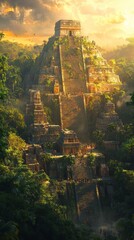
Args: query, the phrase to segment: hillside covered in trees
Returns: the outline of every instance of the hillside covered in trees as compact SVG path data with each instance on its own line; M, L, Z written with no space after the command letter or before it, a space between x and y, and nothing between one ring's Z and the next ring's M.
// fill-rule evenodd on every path
M32 172L24 162L23 157L23 150L25 149L28 139L27 133L28 129L25 119L25 107L27 95L27 88L30 75L36 63L42 50L43 46L37 46L31 47L5 41L1 33L0 50L0 240L32 240L36 239L41 240L58 240L62 239L79 240L133 240L134 238L134 176L134 164L133 160L134 156L134 82L134 44L131 38L128 45L121 47L114 51L104 54L110 65L115 68L116 73L120 76L123 86L122 90L117 94L111 96L111 94L103 94L101 104L111 99L115 101L116 109L123 123L123 127L119 127L111 124L108 129L107 136L118 141L118 146L115 151L111 150L106 151L103 146L104 135L104 131L93 132L92 137L93 142L99 152L105 155L105 159L113 185L114 191L111 200L102 196L101 205L104 210L110 209L114 214L114 235L111 230L102 232L91 228L90 226L73 223L68 216L66 205L58 196L63 196L64 188L67 182L63 182L60 188L56 179L51 179L43 169L38 172ZM95 154L91 152L88 157L89 165L93 168L100 164ZM45 153L44 161L51 161L50 155ZM47 110L51 118L52 114L48 108Z

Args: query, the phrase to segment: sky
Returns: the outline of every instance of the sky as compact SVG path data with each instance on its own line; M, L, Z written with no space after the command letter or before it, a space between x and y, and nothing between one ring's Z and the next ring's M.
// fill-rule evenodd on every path
M0 0L0 31L5 33L5 39L20 42L26 44L42 44L44 39L45 41L54 34L54 28L55 22L61 19L79 20L81 23L82 31L82 35L88 36L90 41L94 40L96 44L106 49L113 49L120 45L127 44L126 38L134 37L134 29L133 25L134 21L134 5L133 0L66 0Z

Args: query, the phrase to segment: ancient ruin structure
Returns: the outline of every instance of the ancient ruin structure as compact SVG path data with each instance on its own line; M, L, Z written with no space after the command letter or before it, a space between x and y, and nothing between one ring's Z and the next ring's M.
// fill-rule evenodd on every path
M27 145L26 149L24 150L23 155L24 163L27 164L27 165L31 171L36 172L38 172L40 169L40 165L41 155L43 152L43 151L40 145L32 144L34 145Z
M34 90L30 89L32 90L29 90L29 101L26 106L26 117L32 122L30 123L37 124L47 124L45 125L49 124L47 122L47 117L44 111L43 106L41 102L41 100L40 91Z
M61 154L66 155L74 155L78 154L80 146L80 142L75 132L67 129L66 129L61 132L60 138L58 142L59 150Z
M119 77L115 73L113 69L103 57L97 48L95 42L91 42L81 35L81 26L79 21L65 20L61 20L55 23L55 31L54 36L51 37L45 46L36 64L32 88L40 90L42 95L51 97L53 101L57 100L59 111L56 111L53 119L59 119L58 123L63 129L67 128L75 131L82 142L86 142L91 138L88 134L89 130L89 125L87 117L88 108L87 103L89 103L91 95L95 98L106 92L110 92L119 91L121 84ZM48 103L47 107L51 107Z
M98 218L101 205L100 202L100 194L94 170L91 165L89 156L83 151L79 152L81 142L86 145L91 144L91 140L89 132L90 118L93 113L93 105L91 100L101 101L101 95L105 93L118 91L122 85L119 78L115 73L113 69L103 57L93 41L91 42L81 35L81 26L79 21L65 20L60 20L55 25L55 32L43 49L42 52L36 62L31 83L31 89L29 92L29 98L26 109L26 119L29 130L29 143L32 143L24 153L24 159L26 163L32 171L38 171L39 167L41 153L46 153L46 145L51 145L50 161L46 165L47 168L45 170L48 175L58 181L66 180L66 197L68 204L72 203L75 210L69 215L78 223L92 224L94 226L95 222ZM111 102L107 102L104 113L101 113L98 119L93 121L94 127L100 130L105 131L112 122L120 126L121 122L115 110L115 105ZM75 155L75 162L74 166L69 167L65 164L63 155ZM99 177L108 177L109 173L107 166L103 163ZM51 118L53 125L48 122L44 107L51 110ZM70 175L68 175L68 170L74 170ZM71 176L72 183L68 182L69 176Z
M59 125L52 125L47 122L47 117L44 111L40 95L40 91L36 90L29 90L29 101L27 105L26 106L26 120L29 126L29 132L31 135L31 142L35 144L40 144L44 146L48 143L54 143L59 142L59 152L63 154L77 154L79 150L80 143L77 136L75 132L67 129L63 131Z
M56 22L55 27L55 36L75 36L80 35L81 31L81 26L79 21L67 20L58 20L60 21Z
M118 75L115 74L114 70L111 66L107 64L106 60L103 58L101 54L96 51L98 50L94 51L94 54L92 54L92 58L90 57L86 59L87 78L87 86L90 93L98 93L112 92L116 90L119 90L121 86L121 82ZM97 58L98 56L98 60Z
M108 126L112 125L110 124L114 124L119 127L123 126L122 125L122 122L119 117L117 113L115 111L115 107L114 103L113 103L110 101L109 100L106 104L104 111L105 112L102 112L100 116L97 120L96 124L96 128L105 132L106 131L107 131Z
M26 120L29 126L29 133L30 141L35 144L45 144L48 142L55 142L57 138L58 138L60 134L61 128L59 125L50 125L47 120L47 117L44 111L43 105L42 104L40 95L40 91L36 90L29 90L29 101L26 106Z

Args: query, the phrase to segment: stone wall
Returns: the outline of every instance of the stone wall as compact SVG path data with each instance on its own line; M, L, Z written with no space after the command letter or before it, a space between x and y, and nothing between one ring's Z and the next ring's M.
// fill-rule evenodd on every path
M67 128L75 131L77 134L80 141L86 141L88 138L88 127L87 118L84 106L84 101L83 96L75 96L67 95L69 96L62 95L61 98L61 103L62 119L63 128Z
M41 169L40 164L41 159L41 155L43 152L43 151L40 145L32 144L34 145L27 145L26 149L24 150L23 155L24 163L28 166L30 170L34 172L38 172Z
M55 36L67 36L65 35L71 36L75 36L80 35L81 31L81 26L79 21L67 20L61 20L57 22L56 21L55 28Z
M64 92L65 94L78 95L87 92L86 85L86 79L83 62L81 47L81 43L76 45L74 37L68 37L68 46L64 45L61 45L59 50L60 50L61 61L62 71L62 76L64 87Z

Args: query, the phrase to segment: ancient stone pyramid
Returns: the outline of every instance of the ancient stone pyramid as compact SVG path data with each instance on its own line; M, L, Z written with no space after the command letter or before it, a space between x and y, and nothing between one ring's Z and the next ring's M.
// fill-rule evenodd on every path
M99 50L98 50L94 41L90 42L87 38L81 35L81 26L79 21L65 20L60 20L55 25L55 33L44 47L42 52L36 64L32 88L40 90L43 102L46 106L52 109L52 119L53 123L60 124L62 128L68 128L76 131L81 141L86 142L89 138L87 110L87 104L92 96L100 95L104 93L119 90L121 85L120 79L115 73L113 69L102 56Z

